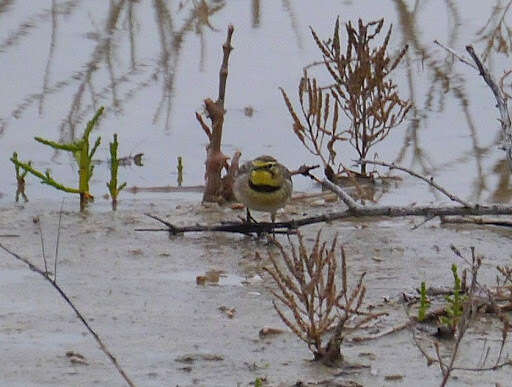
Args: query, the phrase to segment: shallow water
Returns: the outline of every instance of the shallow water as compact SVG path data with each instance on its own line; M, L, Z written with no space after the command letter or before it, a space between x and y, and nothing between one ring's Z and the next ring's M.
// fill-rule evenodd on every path
M387 161L396 161L421 173L435 176L440 184L470 200L508 202L512 191L508 187L508 171L503 166L504 155L495 145L500 132L493 96L475 70L459 62L432 42L436 39L464 55L464 45L474 44L478 53L484 52L494 27L504 11L499 12L486 24L496 2L457 2L353 1L338 2L282 1L142 2L122 1L117 3L72 0L48 3L5 2L1 10L0 70L4 84L0 92L0 152L4 167L0 169L0 192L4 203L12 202L16 186L13 168L8 160L14 151L43 171L49 168L58 180L69 185L75 184L76 168L68 154L58 153L32 140L36 136L68 141L80 134L96 109L103 104L107 110L93 137L101 135L103 143L95 158L105 161L109 158L107 145L114 133L119 133L121 157L143 152L144 167L123 167L119 178L130 186L149 187L177 184L177 156L184 159L184 185L201 185L203 181L206 138L194 116L206 97L216 98L221 50L228 22L235 26L227 89L223 151L231 156L238 148L246 159L265 153L277 155L290 168L317 162L296 139L291 129L291 120L277 88L282 86L297 105L296 88L304 65L322 59L309 31L311 25L323 39L331 36L335 15L340 15L343 21L384 17L386 25L393 24L390 52L397 52L405 43L411 47L395 75L402 97L411 99L415 106L406 120L369 153ZM439 200L422 183L406 178L401 190L388 191L380 200L385 203ZM58 198L64 195L28 176L26 192L30 198ZM109 172L107 162L96 166L91 191L96 197L104 196ZM486 63L497 76L510 66L505 54L491 48ZM345 144L337 152L348 167L357 154ZM308 180L297 176L294 183L297 190L314 190ZM138 197L162 197L169 194L137 192ZM250 117L243 112L248 106L254 111ZM134 195L126 190L121 196Z
M441 382L441 373L435 365L428 368L407 330L379 339L359 343L351 342L352 336L366 336L400 325L407 319L401 299L402 292L412 293L422 280L436 286L449 286L452 281L449 268L452 263L465 266L449 249L452 243L461 248L465 257L470 253L467 247L476 244L478 253L486 256L478 280L483 284L493 285L496 274L495 265L509 264L510 258L503 252L510 243L510 232L474 227L443 227L434 222L412 231L410 220L396 220L391 224L384 222L335 222L328 225L313 225L302 229L309 248L318 229L323 228L323 237L328 241L337 231L347 253L350 288L362 272L366 272L367 297L365 303L390 314L369 327L349 334L342 348L347 364L340 369L330 369L311 361L312 357L305 344L293 335L273 309L271 289L278 290L261 267L269 265L268 254L280 255L278 249L252 238L213 233L187 234L170 238L164 233L140 233L133 229L155 226L154 222L142 214L149 211L172 212L166 218L175 223L208 223L214 215L233 218L240 211L203 209L194 201L182 203L181 210L169 211L169 199L149 200L129 200L117 213L93 212L84 217L72 210L72 203L66 202L62 216L57 281L113 353L136 385L147 386L177 385L248 386L258 377L266 378L269 386L293 385L298 381L314 383L355 381L366 386L395 385L436 386ZM11 256L2 251L0 257L0 352L2 359L0 382L10 386L73 385L126 385L70 309L47 282ZM0 208L9 223L10 232L20 237L0 238L1 243L42 268L39 226L31 220L37 214L43 233L48 264L52 270L59 218L56 200ZM457 365L476 367L486 345L490 347L489 366L497 353L501 331L496 318L481 316L465 338ZM457 372L450 386L506 384L510 370L505 369L490 373ZM69 350L83 355L89 365L72 363L66 354ZM259 332L264 326L282 330L281 334L260 337ZM197 277L214 272L220 275L204 284L197 284ZM424 339L426 348L433 354L428 339ZM449 350L449 343L441 343L442 350ZM400 375L400 380L388 380L392 375ZM503 353L511 352L508 341ZM360 363L364 368L349 368ZM278 236L286 247L286 238ZM183 361L185 356L196 360Z

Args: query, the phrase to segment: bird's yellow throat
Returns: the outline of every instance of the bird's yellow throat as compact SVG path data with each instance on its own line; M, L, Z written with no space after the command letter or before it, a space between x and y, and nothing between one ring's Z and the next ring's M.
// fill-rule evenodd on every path
M277 175L272 171L268 169L256 169L251 172L250 179L250 183L255 186L263 186L274 187L278 188L282 183Z
M272 161L253 160L253 168L250 174L249 181L250 185L253 189L265 191L272 191L279 188L282 184L282 177L277 170L276 162Z

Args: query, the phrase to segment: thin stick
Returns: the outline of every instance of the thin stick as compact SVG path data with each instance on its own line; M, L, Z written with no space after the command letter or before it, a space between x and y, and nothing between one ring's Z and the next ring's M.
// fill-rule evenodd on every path
M448 224L450 223L455 224L466 224L489 225L494 225L504 227L512 227L512 221L504 219L495 218L491 218L483 219L485 218L463 217L441 217L441 224Z
M397 326L386 329L376 334L371 335L367 336L358 336L351 338L351 342L359 343L361 342L373 340L381 338L385 336L393 334L402 330L407 329L411 326L415 325L417 323L414 319L410 319L410 320L403 323Z
M45 269L45 273L47 273L48 275L48 270L46 257L44 240L43 233L41 225L40 220L41 219L37 218L37 222L40 236L41 248L42 256L44 264Z
M507 100L498 86L492 75L489 72L482 63L471 45L467 45L466 49L471 56L484 80L490 88L495 97L500 115L501 119L500 122L504 137L503 150L505 150L509 165L509 168L512 169L512 124L507 105Z
M436 183L434 181L433 177L428 178L417 173L407 168L396 165L394 163L390 163L379 161L362 159L356 162L361 163L377 165L388 167L391 171L393 169L397 169L405 172L424 181L442 193L450 199L461 204L466 207L473 207L473 204L470 203L449 192L445 189Z
M58 255L60 238L61 224L63 208L65 198L62 198L61 207L60 206L58 227L56 241L55 253L54 262L54 276L53 276L55 283L57 279L57 267Z
M43 276L54 288L71 308L82 323L92 335L100 347L101 350L106 354L119 373L129 386L134 387L135 385L122 368L114 356L108 349L96 332L92 329L84 316L77 308L59 285L55 281L51 279L48 273L43 271L33 264L27 259L22 257L9 249L0 243L0 248L19 261L27 265L29 269Z
M360 205L341 188L330 181L326 179L323 179L321 183L325 187L337 195L349 208L349 210L355 210L363 207Z
M442 48L447 51L460 61L465 64L471 67L476 70L478 70L478 67L460 55L452 49L439 42L438 40L434 40L434 44L436 44Z
M232 36L234 31L234 26L230 24L228 27L227 37L225 42L223 45L223 59L220 70L219 75L219 90L217 103L219 103L221 108L224 108L225 95L226 83L228 73L228 69L229 55L233 48L231 45Z

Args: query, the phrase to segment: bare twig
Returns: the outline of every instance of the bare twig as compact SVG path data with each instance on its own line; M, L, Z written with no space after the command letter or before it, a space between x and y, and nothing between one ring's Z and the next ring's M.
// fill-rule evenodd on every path
M358 343L378 339L390 335L413 326L418 322L411 318L407 321L398 325L369 336L359 336L351 338L351 342Z
M64 201L64 197L62 200L60 209L59 214L58 228L57 233L55 250L54 263L54 269L53 278L56 283L57 277L57 267L58 257L60 238L61 225L63 209Z
M357 163L361 163L377 165L388 167L390 170L397 169L405 172L424 181L442 193L453 201L457 202L461 204L466 207L472 207L472 204L464 200L449 192L435 182L433 177L428 178L417 173L407 168L397 165L393 163L389 163L380 161L370 160L363 160L356 161Z
M349 210L355 210L362 207L351 197L341 188L333 183L327 179L323 179L325 180L322 180L322 185L337 195L349 208Z
M27 259L22 257L0 243L0 248L17 260L27 265L29 269L39 274L48 281L75 313L78 318L95 339L99 346L115 367L119 373L129 386L134 387L135 385L131 380L110 351L103 342L96 332L92 329L84 315L80 312L60 286L52 279L47 271L43 271L33 264Z
M464 57L460 55L455 51L449 47L448 47L441 43L437 40L434 40L434 44L436 44L442 48L447 51L456 58L463 63L475 69L476 70L478 70L477 66L476 66L468 60L464 58Z
M35 220L33 221L37 222L39 234L40 236L41 249L41 253L44 265L45 271L48 275L48 268L46 256L45 246L43 233L40 218L38 217L33 219Z
M310 166L306 165L302 165L296 170L290 171L291 176L295 175L300 174L306 177L309 177L318 182L320 182L315 176L310 173L310 171L319 167L319 165L314 165Z

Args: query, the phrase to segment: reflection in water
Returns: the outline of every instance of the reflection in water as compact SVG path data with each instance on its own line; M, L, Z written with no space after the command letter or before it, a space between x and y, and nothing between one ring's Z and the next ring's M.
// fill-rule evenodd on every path
M502 160L498 162L493 170L499 177L498 183L495 189L492 193L491 200L498 203L508 203L512 198L512 189L510 185L510 169L507 160Z
M512 4L511 0L508 1L505 7L502 0L497 0L486 23L477 33L477 42L484 42L486 45L485 49L482 55L482 61L486 63L492 50L493 50L497 53L508 55L512 48L512 30L506 22L506 16L509 11Z
M77 138L77 124L79 131L85 119L102 104L112 105L106 110L121 113L124 104L153 84L161 82L162 88L162 95L154 114L154 123L164 117L166 130L169 125L176 68L185 35L193 30L201 37L201 63L204 63L204 32L202 26L206 25L211 31L215 31L210 22L210 17L223 8L225 3L217 1L211 6L205 1L189 2L188 16L184 17L183 24L178 28L174 19L187 10L172 11L164 0L153 0L156 25L160 42L160 59L153 69L137 58L137 33L140 28L136 13L143 7L139 1L131 0L112 1L106 12L103 31L87 34L88 38L96 42L87 62L83 66L84 70L75 71L70 77L52 82L54 59L58 46L57 41L59 21L75 12L83 3L77 0L60 3L53 0L50 9L39 12L20 23L19 27L0 43L0 52L4 53L26 39L45 23L51 23L50 44L44 74L42 92L29 95L11 112L12 117L19 118L35 103L39 101L39 115L44 113L45 101L49 95L63 92L75 88L67 116L61 121L59 141L70 142ZM10 12L9 2L3 2L0 7L4 17ZM121 50L121 43L127 34L129 51ZM123 68L123 57L126 52L129 56L128 60L129 68ZM9 120L1 118L1 131L5 130ZM103 80L105 71L108 77L107 84ZM129 87L121 91L122 86Z
M14 47L21 42L23 38L27 38L42 24L52 18L52 33L54 30L55 22L55 15L60 15L69 16L76 8L78 1L76 0L66 1L56 6L52 3L52 9L39 12L21 21L16 29L8 34L6 38L0 42L0 54L8 53L10 49ZM32 94L25 97L23 101L11 114L12 117L19 118L25 109L26 109L34 103L41 100L44 95L52 91L47 86L44 86L43 94ZM9 12L13 10L14 0L0 2L0 17L4 18L8 17ZM7 127L9 120L3 117L0 120L0 135L2 135ZM69 80L56 85L55 84L54 89L60 89L68 84ZM49 73L49 68L48 66L45 73ZM53 55L52 48L50 48L51 55ZM56 37L52 35L53 39Z
M400 163L410 154L411 166L420 167L421 172L425 175L434 175L446 169L462 165L467 169L474 159L476 172L471 196L476 200L481 200L483 192L487 189L486 176L483 166L484 158L494 151L499 140L487 147L482 147L479 140L478 133L470 107L470 97L466 94L465 86L467 81L463 75L457 71L455 67L456 59L450 54L432 50L432 45L430 41L425 44L421 42L420 31L417 27L421 9L418 1L410 12L404 0L393 0L397 10L399 25L403 32L404 44L409 44L414 50L414 54L421 59L421 69L429 74L431 83L428 89L422 107L415 92L416 88L415 83L419 80L413 74L415 66L410 50L406 57L407 67L407 80L409 84L410 95L414 105L412 113L413 118L408 128L404 144L395 162ZM464 116L472 146L470 151L448 162L436 165L429 153L428 148L420 145L420 137L418 132L420 128L427 129L426 124L432 112L440 113L445 109L448 95L455 97ZM504 8L499 0L485 27L478 32L480 36L479 41L486 40L485 58L492 53L505 53L509 51L511 45L506 42L503 36L503 31L511 32L505 22L505 15L509 9L511 1ZM447 45L451 47L456 45L459 35L458 31L461 26L458 4L452 1L445 0L446 14L450 16ZM504 186L503 175L498 184ZM497 172L501 169L497 165L492 171ZM443 54L445 59L439 59ZM500 166L503 161L497 162ZM494 52L490 51L494 46Z
M201 0L197 5L194 11L196 15L195 30L196 35L199 35L200 39L201 52L200 53L200 70L204 71L205 58L206 54L206 46L203 31L203 26L207 27L212 31L218 32L219 30L213 27L210 22L210 16L214 15L217 11L221 10L224 6L223 2L216 6L209 6L205 0Z
M329 14L314 20L312 14L322 7L306 0L296 1L253 0L241 3L218 0L145 1L133 0L53 0L46 2L27 2L12 0L0 0L0 19L3 23L0 51L4 63L14 66L21 50L28 51L20 58L34 63L29 74L36 86L20 96L3 96L8 102L13 101L14 107L4 102L7 110L0 118L0 137L14 120L25 118L24 124L40 124L27 118L33 112L42 116L55 109L64 109L57 118L60 131L58 141L69 142L79 137L85 122L102 105L108 106L106 113L129 116L129 103L141 98L144 103L149 89L153 98L143 109L151 116L153 123L170 130L177 75L187 36L198 41L197 55L200 71L206 66L208 37L225 27L225 16L242 14L242 9L251 15L249 23L254 29L277 28L272 23L264 24L267 9L284 13L287 29L291 28L298 47L303 47L303 34L309 34L308 25L333 16ZM470 12L475 2L458 2L451 0L438 0L434 2L387 0L378 6L386 10L386 23L393 23L404 40L395 46L409 45L403 71L414 106L409 115L409 123L404 142L395 160L426 175L439 175L448 170L462 170L472 177L470 190L473 198L478 201L490 190L493 200L505 201L512 199L506 167L502 168L503 160L487 161L498 152L495 146L500 140L498 135L490 145L481 129L469 84L481 82L477 73L470 73L449 54L433 45L432 40L436 37L449 47L460 47L472 41L481 45L486 65L490 67L510 52L512 45L512 30L509 25L512 0L497 0ZM456 135L470 139L464 152L461 145L455 143L453 155L437 160L429 125L442 113L447 121L462 118L465 133ZM372 2L359 2L344 1L327 9L342 14L367 6L378 7ZM428 26L433 6L436 14L447 14L446 25L437 27ZM283 85L303 64L292 63L288 73L282 73ZM232 110L248 105L263 114L267 113L253 100L247 100ZM472 36L470 31L471 24L462 25L471 18L479 27ZM448 111L453 100L457 101L457 112ZM486 130L499 130L494 120ZM489 17L477 18L483 8ZM435 35L446 29L446 38ZM283 59L269 56L267 62ZM239 25L244 20L232 20ZM492 70L497 76L502 71Z
M206 50L205 29L212 32L218 31L211 21L212 17L225 7L225 1L181 1L176 11L172 10L168 2L163 0L153 0L152 6L154 10L156 27L160 44L160 55L156 66L151 66L137 58L137 36L140 30L149 27L141 25L143 19L147 24L147 18L137 16L143 5L138 0L123 0L110 2L106 10L104 27L95 27L96 32L87 34L88 38L96 42L86 63L66 79L53 79L58 72L53 70L56 53L58 47L59 23L85 5L79 0L60 2L52 0L50 9L38 12L22 21L16 29L0 42L0 53L4 53L21 43L23 39L30 39L35 32L46 24L50 24L49 47L41 92L28 95L11 112L12 117L19 118L37 101L39 114L43 115L46 101L48 96L64 92L74 88L69 110L60 126L60 141L70 142L78 137L77 130L81 130L81 124L102 104L110 105L106 112L122 113L125 104L153 84L161 83L161 97L153 115L153 124L164 119L164 127L169 130L173 93L177 67L185 36L193 30L200 40L200 70L204 69ZM283 8L288 12L292 27L297 37L298 46L303 45L295 13L290 2L283 0ZM260 22L260 1L253 0L252 9L253 24L257 26ZM0 14L7 17L12 8L13 0L0 2ZM8 124L7 118L0 118L0 135ZM129 50L122 50L123 39L127 39ZM123 67L124 59L129 63L129 67ZM106 73L109 78L106 84L103 79Z
M292 28L295 34L297 42L298 47L301 48L303 47L303 41L302 36L299 29L296 15L291 3L289 0L282 0L282 4L284 9L288 12L290 19Z
M50 75L50 68L53 61L56 43L57 21L57 12L56 1L52 0L51 13L51 26L52 24L51 32L49 52L44 74L43 86L40 100L39 101L39 115L42 115L43 109L44 100L46 95L48 91L48 87Z
M260 15L261 7L260 0L252 0L252 26L255 28L259 27L260 23Z

